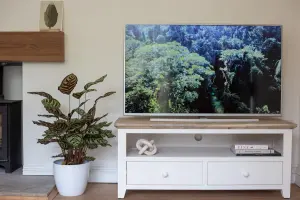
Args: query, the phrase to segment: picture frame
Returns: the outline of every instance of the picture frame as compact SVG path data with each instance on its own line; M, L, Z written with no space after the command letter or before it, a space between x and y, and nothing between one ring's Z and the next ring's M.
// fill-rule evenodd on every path
M63 1L41 1L40 4L40 18L39 23L40 31L63 31Z

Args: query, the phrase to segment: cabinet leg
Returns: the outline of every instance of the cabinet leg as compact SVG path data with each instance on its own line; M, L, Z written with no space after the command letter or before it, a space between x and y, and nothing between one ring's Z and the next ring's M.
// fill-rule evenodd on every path
M283 198L288 199L290 198L290 187L287 187L281 190L281 194Z
M118 198L121 199L125 198L126 190L123 186L119 186L118 184Z
M281 191L283 198L290 198L291 184L291 167L292 161L291 163L292 151L292 130L285 130L284 134L283 135L283 161L284 159L283 166L283 187Z
M123 198L125 197L126 189L126 159L127 149L126 134L127 134L125 130L119 129L118 132L118 198Z

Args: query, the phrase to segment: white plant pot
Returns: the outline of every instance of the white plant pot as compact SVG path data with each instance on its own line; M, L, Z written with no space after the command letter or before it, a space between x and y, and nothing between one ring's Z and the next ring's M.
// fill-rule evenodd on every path
M84 193L88 183L90 167L90 162L86 162L82 164L76 165L62 165L63 160L57 160L55 161L54 162L54 177L56 186L59 193L63 196L79 196L83 194Z

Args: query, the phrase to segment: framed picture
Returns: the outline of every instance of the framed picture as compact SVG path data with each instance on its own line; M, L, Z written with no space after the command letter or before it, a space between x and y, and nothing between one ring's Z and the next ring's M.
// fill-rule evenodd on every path
M62 31L63 27L63 1L41 1L40 8L40 31Z

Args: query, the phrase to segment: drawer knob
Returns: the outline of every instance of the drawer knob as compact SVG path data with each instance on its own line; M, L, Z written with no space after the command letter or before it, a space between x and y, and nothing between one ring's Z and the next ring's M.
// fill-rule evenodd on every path
M247 178L247 176L248 178L250 174L247 172L243 172L242 175Z
M169 177L168 176L168 174L169 173L166 172L162 173L162 177L165 178Z

